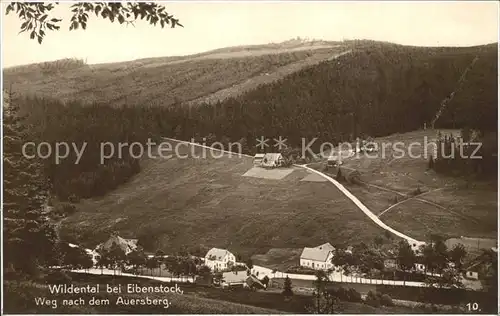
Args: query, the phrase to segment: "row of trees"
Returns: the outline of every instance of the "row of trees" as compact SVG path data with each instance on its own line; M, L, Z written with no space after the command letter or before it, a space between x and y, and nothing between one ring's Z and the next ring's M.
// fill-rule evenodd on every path
M496 132L490 132L472 131L468 128L463 128L460 137L449 135L438 135L437 144L437 157L430 157L429 164L429 168L441 173L448 174L466 175L467 185L474 175L483 178L487 177L492 178L497 172L498 164L498 160L496 156L498 147ZM477 132L472 136L472 132Z
M318 143L325 141L333 142L348 141L364 135L380 136L417 129L431 120L439 106L440 101L453 91L461 73L476 55L471 52L433 50L429 48L412 48L387 45L372 49L368 48L296 73L272 84L262 86L240 97L234 98L215 104L206 104L196 108L179 109L181 118L188 115L189 119L176 121L175 136L185 139L197 134L204 136L212 134L221 142L228 134L231 142L245 138L250 146L258 136L272 137L286 136L288 145L300 148L302 138L319 137ZM450 114L443 114L442 123L444 127L459 127L470 126L480 129L496 130L496 124L482 113L496 114L496 88L494 72L487 71L492 81L478 75L471 83L466 98L469 94L482 101L481 116L470 107L457 106L462 112L460 118L449 119ZM489 49L481 58L486 62L495 60ZM477 73L487 70L483 64L477 64ZM461 92L456 95L454 102L461 103ZM481 85L491 93L483 94ZM455 104L450 104L449 108L454 108Z
M384 248L379 242L375 242L370 247L364 243L358 244L348 250L344 247L340 246L336 247L334 255L332 259L332 264L347 275L358 274L371 276L387 269L384 263L385 259L395 259L396 268L406 273L418 273L416 267L418 263L425 265L425 274L430 273L441 275L441 277L429 279L429 282L438 282L439 286L461 286L460 277L463 267L464 260L467 254L463 245L459 244L455 245L452 249L448 249L442 238L436 237L421 247L417 254L406 240L402 240L396 244Z
M196 275L210 275L210 269L206 266L201 264L201 259L189 256L165 256L164 251L158 250L154 256L149 257L140 249L135 250L127 254L117 245L113 245L109 250L100 250L97 256L95 266L101 269L101 274L104 268L111 269L116 273L128 269L135 274L145 274L144 269L148 270L151 275L157 270L157 275L162 277L162 270L167 270L173 277L180 277L184 276L193 277ZM59 265L64 268L75 269L91 269L94 265L92 255L88 253L82 248L74 246L73 247L66 243L59 244L61 255L60 262L54 260L53 265Z

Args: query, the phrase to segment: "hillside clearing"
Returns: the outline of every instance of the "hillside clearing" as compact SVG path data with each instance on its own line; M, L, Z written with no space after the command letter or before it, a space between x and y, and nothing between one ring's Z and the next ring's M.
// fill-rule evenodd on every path
M226 51L215 51L189 56L154 58L125 62L90 65L71 65L71 63L58 62L15 67L4 71L4 84L12 87L13 91L25 94L56 98L66 102L77 100L87 103L97 103L132 106L166 106L188 102L192 105L205 101L215 101L243 93L260 85L275 81L287 75L318 63L347 50L346 45L320 43L316 45L300 45L288 48L278 46L274 48L270 46L248 51L243 48Z
M361 173L360 179L363 185L349 185L348 189L374 212L379 215L382 221L393 227L423 241L432 234L438 234L448 237L456 237L460 236L494 238L497 234L497 185L495 181L477 181L467 187L465 179L440 175L427 168L428 162L422 147L414 146L412 150L412 155L423 158L412 158L407 155L400 158L394 158L392 148L388 147L384 153L380 152L378 157L368 157L362 154L344 160L344 167L355 169ZM406 149L412 143L424 144L426 138L429 143L434 139L437 131L433 130L427 130L393 135L374 139L379 145L383 143L392 144L399 142L403 143ZM423 193L414 197L404 196L419 188ZM452 130L443 130L444 134L457 133Z
M327 242L351 244L362 241L369 242L383 231L363 214L354 204L329 183L300 181L309 174L306 170L296 169L281 180L273 180L241 176L254 166L251 158L225 155L219 159L212 158L200 159L189 158L145 159L142 164L142 171L128 182L104 197L82 201L75 214L64 220L62 234L70 240L81 241L90 247L102 241L114 229L124 236L136 237L147 236L158 239L158 247L172 252L186 248L205 247L218 247L227 248L237 253L247 254L264 253L271 248L299 248ZM201 155L201 147L189 148L182 147L187 153L193 149L196 155Z

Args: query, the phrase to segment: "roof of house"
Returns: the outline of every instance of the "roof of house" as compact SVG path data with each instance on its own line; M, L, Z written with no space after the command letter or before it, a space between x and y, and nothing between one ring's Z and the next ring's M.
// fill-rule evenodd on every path
M326 261L331 250L326 249L312 248L305 247L300 257L301 259L305 259L317 261L326 262Z
M255 154L254 158L263 158L265 155L265 153L259 153Z
M327 243L325 243L316 247L317 248L321 250L324 249L331 251L334 251L335 250L335 246L334 248L328 241Z
M230 253L228 250L224 249L217 248L213 248L209 250L206 255L205 258L213 257L216 258L212 260L222 260L226 255L226 254Z
M255 286L259 288L265 288L265 286L256 276L252 275L251 275L247 277L246 282L249 287Z
M266 153L262 161L264 165L272 165L278 161L283 159L283 156L279 153Z
M284 158L283 157L281 153L266 153L265 156L266 159L274 161L280 159Z
M248 278L247 271L237 271L235 272L227 272L223 273L223 280L227 283L244 283L247 279Z
M99 245L98 246L97 248L103 249L109 251L115 244L121 249L125 252L129 252L135 250L137 247L137 239L125 239L117 235L111 235L109 239L103 243Z

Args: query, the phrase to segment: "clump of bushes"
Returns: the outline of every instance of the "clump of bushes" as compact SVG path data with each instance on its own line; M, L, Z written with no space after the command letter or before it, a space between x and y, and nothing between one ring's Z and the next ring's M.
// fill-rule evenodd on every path
M362 298L360 293L354 289L352 288L347 289L340 287L342 288L332 289L327 291L333 296L337 298L341 301L354 302L362 302Z
M394 306L392 299L389 295L378 292L369 291L365 299L365 303L369 305L374 307L387 306Z

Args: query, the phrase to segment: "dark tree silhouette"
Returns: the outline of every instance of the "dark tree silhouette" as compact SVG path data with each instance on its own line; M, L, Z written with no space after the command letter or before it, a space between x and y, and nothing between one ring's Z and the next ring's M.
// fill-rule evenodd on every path
M173 28L176 26L182 26L176 18L166 12L164 6L159 4L153 3L129 2L125 3L101 2L77 2L69 7L72 13L72 15L69 25L69 30L86 29L89 14L95 14L95 16L113 22L117 21L121 24L132 24L139 19L148 21L152 25L156 26L159 23L162 28L169 25ZM56 31L60 29L59 23L63 20L53 16L52 11L60 3L45 3L11 2L6 8L6 16L11 12L15 12L21 21L20 32L28 32L31 39L36 39L41 44L46 34L47 30L52 31Z

